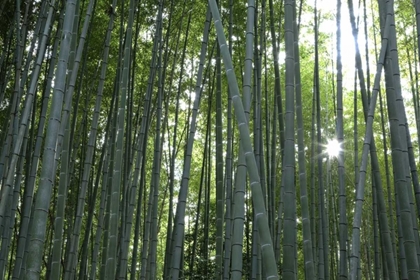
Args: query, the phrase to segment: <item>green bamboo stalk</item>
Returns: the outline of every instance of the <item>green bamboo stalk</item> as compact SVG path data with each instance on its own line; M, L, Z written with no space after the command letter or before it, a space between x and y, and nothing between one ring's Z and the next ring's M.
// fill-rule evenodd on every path
M0 200L4 200L9 194L12 190L12 186L15 173L14 172L19 156L25 132L29 122L29 117L33 108L32 103L34 99L35 90L38 81L43 60L45 54L47 41L49 34L53 13L53 6L54 2L52 2L48 14L45 26L43 33L39 39L40 41L39 45L40 45L38 54L34 69L33 68L32 74L31 83L27 94L23 111L21 115L20 124L18 134L15 139L12 156L9 165L8 169L9 171L6 175L6 179L4 185L1 190L1 196ZM0 225L4 224L3 218L5 217L6 207L7 203L0 203Z
M101 243L102 232L104 231L105 215L106 208L108 204L107 203L109 191L109 166L112 158L111 155L111 145L110 141L114 139L111 138L112 113L113 115L114 108L116 101L116 97L117 96L113 95L111 100L109 112L108 111L105 131L104 142L101 149L101 157L100 162L104 162L99 167L97 177L97 183L101 182L101 192L99 200L98 212L96 229L95 236L92 241L92 252L90 262L91 260L91 266L89 274L89 279L95 279L97 273L97 269L96 269L98 261L97 261ZM104 238L106 240L105 235Z
M395 80L392 77L392 65L393 61L387 56L387 65L386 69L387 97L388 113L389 117L391 137L392 157L394 172L394 183L398 202L398 206L400 214L396 219L400 219L401 231L400 247L404 248L403 254L407 264L408 274L409 279L420 279L419 266L417 256L417 247L415 235L417 229L413 223L413 207L410 203L410 194L409 181L405 175L404 167L407 162L406 154L403 154L404 148L403 140L401 138L406 136L406 134L400 135L399 121L400 119L396 110L397 108L394 84Z
M16 141L17 132L15 131L18 123L18 108L17 106L20 102L20 98L21 94L19 90L20 90L22 61L22 53L21 42L22 40L20 32L21 25L20 24L20 8L21 2L16 0L16 6L14 15L13 22L11 29L15 29L16 37L16 45L14 48L14 73L13 90L12 101L8 107L10 117L7 122L6 128L7 132L6 136L0 157L0 178L4 178L8 175L3 173L6 172L8 168L10 153L10 149L12 149L12 142ZM5 230L5 225L6 221L0 219L0 233L2 236ZM0 197L3 197L3 193L6 192L10 193L9 188L2 188L0 191ZM10 215L6 214L6 219L8 219ZM6 209L10 209L9 205ZM11 166L14 168L16 166Z
M115 79L114 84L113 97L114 101L112 104L110 112L108 116L108 122L110 122L110 136L109 145L107 148L107 157L109 157L109 161L106 179L103 184L106 184L106 201L104 219L104 224L102 228L103 232L101 247L102 248L101 255L101 263L100 270L99 279L103 280L106 278L108 254L109 249L108 248L110 232L110 220L111 206L112 188L112 184L114 172L113 173L115 162L115 155L117 131L117 117L120 97L116 88L119 83L118 83L120 75L118 69Z
M413 269L418 270L420 259L420 244L418 232L418 223L415 210L413 195L411 188L411 183L413 183L414 191L418 192L420 190L415 164L411 164L413 178L410 177L410 158L414 160L413 150L408 148L411 144L411 138L409 134L409 130L407 120L402 94L400 72L400 68L396 33L394 16L391 18L390 37L390 43L389 54L393 64L387 64L393 76L393 86L389 87L387 84L387 99L388 97L388 89L391 88L395 93L395 99L396 113L399 123L398 127L401 144L405 174L407 182L407 192L411 211L413 230L414 233L413 238L417 253L417 260L416 265L407 269L411 270ZM392 4L387 11L393 15L394 15L394 7ZM419 273L418 277L420 277Z
M202 195L203 191L204 182L206 175L205 169L207 165L209 152L208 149L210 145L209 144L208 139L209 141L210 125L211 121L207 121L203 155L203 158L200 175L201 174L197 206L197 211L194 226L194 233L193 231L194 238L191 256L189 264L190 268L190 274L195 273L194 269L194 265L196 258L196 249L198 241L197 239L199 222L201 210ZM211 98L210 103L208 107L207 114L207 120L211 120Z
M283 249L283 256L282 277L285 279L296 279L296 267L295 258L296 224L295 211L296 211L295 188L295 129L294 125L295 107L295 58L294 47L295 37L294 30L294 20L295 8L293 0L286 0L284 5L285 17L285 35L286 57L286 75L285 79L286 95L285 128L285 138L284 151L282 180L284 183L284 226Z
M175 114L173 132L173 140L169 166L170 170L169 179L169 205L168 209L173 209L174 186L175 168L175 161L177 150L177 134L179 116L180 96L183 77L186 52L186 48L189 36L190 27L192 15L191 11L188 16L187 30L185 36L185 37L181 59L181 66L179 78L178 83L178 88L176 96ZM168 215L167 226L166 241L165 254L165 258L163 274L163 279L167 279L168 276L170 252L171 246L171 242L173 219L173 211L169 211ZM183 19L181 19L180 27L178 31L177 39L177 43L174 55L170 80L170 89L172 88L172 84L174 73L175 65L177 61L178 47L180 40L181 31L182 27ZM184 4L183 13L184 13L186 5L184 0ZM173 5L175 1L171 1L171 5ZM170 90L168 94L169 96L171 91ZM169 144L171 139L169 138ZM167 146L171 146L170 144Z
M259 245L258 234L258 229L256 223L252 223L252 230L251 239L252 237L251 246L251 255L252 253L251 262L251 268L248 277L253 280L260 279L261 279L261 253L259 249L260 243ZM252 213L253 219L257 219L256 218L254 209L252 209Z
M12 279L18 279L21 273L22 263L24 264L25 248L28 243L29 229L30 220L32 208L33 195L37 170L41 152L44 131L49 99L50 93L52 86L52 81L54 73L54 67L49 66L47 77L47 82L43 92L41 109L39 119L38 129L31 162L30 167L28 167L27 178L22 203L22 216L20 222L18 244L16 251L15 262ZM50 65L54 65L57 58L58 45L60 40L59 31L61 28L62 20L59 20L51 55Z
M152 57L150 63L150 74L148 78L147 87L144 103L141 126L137 139L138 145L136 145L138 150L132 179L128 205L127 218L125 228L124 239L120 261L120 278L125 279L126 266L125 263L128 257L128 249L130 242L132 223L132 218L136 205L137 207L135 229L134 248L138 248L140 225L140 217L141 219L143 201L142 200L145 181L145 157L147 150L148 129L150 124L151 108L151 99L155 77L156 77L156 61L158 53L157 52L159 44L160 32L160 27L162 19L162 10L160 9L156 17L156 28L153 42ZM136 275L134 271L136 271L137 255L137 250L134 250L132 255L131 270L132 272L129 279L135 279ZM135 192L139 186L137 206L135 202L136 198Z
M306 279L315 279L314 263L312 247L311 224L307 190L307 184L306 162L305 155L304 134L303 121L302 98L300 63L300 55L298 36L299 38L298 27L296 21L296 14L294 16L294 43L295 65L295 81L296 103L297 136L299 173L300 196L303 234L303 246L305 269L305 275ZM292 11L296 13L296 8Z
M232 250L233 230L233 224L232 222L233 216L232 179L232 138L232 101L228 93L227 124L227 131L226 156L225 171L226 177L225 181L226 199L225 232L225 237L224 272L224 280L230 279L231 255ZM229 0L229 25L228 29L229 35L228 34L229 46L229 51L232 56L232 48L233 40L232 42L233 32L233 0ZM228 86L228 92L230 89Z
M153 195L151 230L151 236L152 238L149 251L150 271L148 274L148 279L157 279L156 272L157 253L158 233L158 222L157 217L158 213L159 193L160 179L161 153L161 139L161 132L162 104L162 98L163 92L162 85L164 82L162 79L162 74L161 59L162 55L160 53L158 63L159 71L159 85L157 100L156 122L155 141L155 148L153 162L153 172L152 181L150 187L150 191ZM162 4L162 0L160 3Z
M339 198L339 247L340 251L339 270L339 276L341 280L347 279L348 274L347 261L347 230L347 205L345 180L344 157L344 151L340 148L338 155L338 176ZM342 72L341 49L341 0L337 0L337 16L336 21L337 27L336 31L337 37L336 47L337 51L337 60L336 64L337 74L337 114L336 131L338 143L344 143L343 118L343 87L342 80L343 76Z
M233 201L233 222L232 245L232 252L231 275L231 279L241 279L243 262L242 258L243 244L244 213L246 177L246 161L243 146L240 142L238 163ZM251 84L252 66L254 31L255 1L248 1L247 13L246 34L245 67L243 81L243 100L247 121L249 121L249 114L251 103ZM232 86L229 82L229 91L232 91Z
M354 212L353 225L352 241L351 243L352 247L350 261L350 279L357 279L357 273L360 255L360 231L362 210L362 206L364 199L364 189L366 176L367 160L368 153L371 147L373 134L372 129L374 112L380 83L380 77L383 67L388 44L388 29L387 27L382 40L381 52L378 60L377 67L372 95L367 116L367 120L362 157L362 163L360 168L359 179L356 191L356 204ZM387 16L387 21L388 23L391 17Z
M95 1L90 1L87 11L81 35L75 56L73 67L71 73L69 70L70 80L66 94L62 119L60 130L57 142L63 141L63 145L57 144L57 153L61 153L62 161L61 159L60 177L58 191L56 214L54 224L54 231L53 248L50 279L57 279L60 277L61 263L61 253L63 240L62 237L64 225L64 213L67 197L67 190L69 182L69 159L70 137L70 123L68 119L70 111L71 101L72 95L74 88L83 51L85 40L90 23L90 19ZM77 28L77 17L74 18L73 30ZM75 48L76 37L73 37L72 44ZM80 235L80 229L77 234Z
M246 120L246 116L244 111L244 107L239 96L239 90L229 51L226 44L226 41L217 5L214 0L210 0L209 3L216 28L218 39L222 54L228 80L231 89L230 94L231 94L239 129L244 152L247 164L247 168L250 179L250 184L256 217L256 221L258 228L260 240L261 251L265 265L266 275L266 279L278 279L277 268L274 255L273 245L268 225L268 221L265 209L256 161L252 151L252 147L249 135L249 129Z
M276 38L277 38L275 30L275 26L274 22L277 20L281 23L281 19L275 19L274 14L274 9L273 0L269 0L270 25L270 29L272 48L273 58L275 77L275 85L274 89L275 93L278 117L280 132L280 142L281 156L283 156L284 145L285 141L284 130L284 124L283 111L281 89L280 84L280 80L279 59L278 54L279 50L279 46L277 46L277 42ZM283 3L283 0L280 1L280 7Z
M25 157L28 152L27 147L28 141L33 139L28 139L29 129L28 126L25 136L24 140L22 144L22 150L18 162L16 170L16 177L13 190L13 193L10 194L8 199L10 204L10 209L6 211L5 230L2 237L1 263L2 267L2 278L5 278L7 259L7 255L10 253L11 258L13 255L13 251L11 254L10 251L11 242L13 247L15 243L12 239L12 232L15 227L16 223L16 214L20 196L20 190L22 182L22 173L25 161ZM8 277L10 278L12 273L12 269L8 268ZM17 240L16 236L14 239Z
M156 127L154 149L152 180L150 186L150 193L153 189L153 199L151 227L150 231L151 233L151 242L149 250L148 265L149 270L147 279L156 279L157 246L158 242L158 222L157 217L159 198L160 175L161 159L162 150L161 143L164 139L161 140L161 126L162 110L163 88L166 73L164 69L167 62L165 59L165 64L162 68L162 54L163 48L160 47L159 55L157 64L158 70L158 90L156 114ZM160 1L159 3L162 7L165 1ZM160 7L160 11L164 8ZM160 33L162 33L161 29Z
M114 279L117 263L118 230L120 206L120 196L122 177L123 144L125 131L125 126L126 102L129 79L129 69L131 62L132 29L133 27L135 7L137 2L136 0L130 0L129 17L126 32L124 55L124 61L122 73L121 88L121 93L119 101L117 120L117 131L114 168L112 178L112 187L110 204L110 232L109 236L106 269L106 279Z
M381 275L381 267L379 251L379 246L378 225L378 204L377 202L378 198L377 191L377 187L374 180L372 182L372 208L373 236L374 258L374 273L375 279L380 279ZM373 166L372 168L372 175L373 173Z
M216 260L216 270L215 279L222 279L223 275L223 251L224 243L223 236L224 212L224 195L223 176L224 178L223 169L223 145L222 140L223 136L222 127L223 126L222 119L223 112L222 109L222 90L221 67L220 49L217 47L216 56L216 102L215 106L216 112L216 129L215 133L216 147Z
M420 61L420 0L415 0L415 8L416 20L417 42L417 46L418 50L417 53L418 57L418 61Z
M394 219L394 215L392 199L392 195L390 185L390 179L388 157L388 150L387 146L385 124L381 92L379 92L380 109L381 119L381 126L382 130L384 159L385 167L385 171L387 191L388 202L389 216L389 233L392 245L392 249L388 252L387 250L387 266L389 273L387 274L396 276L400 274L398 273L397 258L397 251L395 241ZM386 210L385 202L383 198L383 193L382 188L377 188L382 194L382 199L380 195L379 202L385 210L378 215L388 217ZM390 273L391 269L391 266L393 266L394 271ZM389 257L390 252L392 257ZM388 259L391 258L392 261ZM389 263L393 265L388 264Z
M46 133L42 167L40 181L40 185L37 192L34 208L34 214L31 229L31 241L29 245L29 249L27 263L27 272L24 279L38 279L40 276L40 270L44 246L46 239L46 230L47 216L52 193L52 188L54 184L56 167L55 165L56 149L56 144L61 117L63 102L66 79L67 64L67 60L69 56L69 51L71 46L72 34L71 34L74 21L74 17L77 1L72 0L67 2L63 28L63 35L60 47L60 51L59 60L55 76L54 90L52 100L51 111Z
M408 130L407 133L407 144L409 160L410 165L414 191L416 203L417 213L420 213L420 191L418 175L416 166L415 162L415 158L412 144L411 140L411 136ZM420 138L420 128L418 120L419 120L418 99L417 92L415 88L416 83L414 77L413 73L413 69L411 59L409 59L408 62L409 73L411 90L416 123L417 133L417 142ZM406 49L406 57L411 57L410 48L408 47ZM406 34L405 39L406 46L410 46L409 45L409 41ZM408 128L408 124L406 124L406 131ZM415 53L413 58L416 58ZM413 67L416 68L417 66ZM416 61L413 62L416 63Z
M312 98L312 109L311 136L310 134L311 139L310 170L310 186L311 190L310 199L311 214L310 217L312 244L312 253L314 260L314 266L319 269L319 264L317 260L317 250L318 250L316 242L316 234L317 234L315 222L316 216L316 211L315 178L315 121L316 117L315 116L315 112L316 96L314 91ZM314 269L315 276L319 270L314 268Z
M196 129L196 122L198 110L200 102L201 87L202 81L205 56L207 48L210 20L210 10L207 8L206 22L205 22L203 38L200 56L200 60L195 91L195 97L190 124L188 140L185 154L184 165L182 175L181 187L179 193L175 219L175 225L173 233L172 252L171 261L170 259L171 267L170 274L173 280L180 278L182 243L184 239L184 223L186 204L188 189L188 183L190 175L190 171L192 151Z
M147 202L147 210L145 218L141 259L141 264L140 279L154 279L155 269L156 258L154 248L157 243L157 206L158 202L157 200L158 196L160 160L159 152L160 146L160 142L161 110L162 96L157 96L158 101L157 104L157 117L155 137L154 152L151 182L149 190L149 194ZM159 88L158 91L158 95L161 95L162 87L162 55L163 47L158 43L161 41L162 33L162 26L161 22L162 18L162 0L159 3L159 12L157 22L156 38L157 44L157 64L156 64ZM150 239L154 240L154 244L152 246L152 242ZM148 89L153 90L150 86ZM128 231L126 234L130 234Z
M16 1L15 23L16 31L15 68L15 77L13 94L14 98L13 104L11 109L13 113L11 119L9 126L13 129L11 137L7 137L6 146L9 147L11 143L7 143L10 138L15 142L17 138L19 117L18 108L15 103L19 100L23 92L23 87L22 83L26 80L28 73L25 68L22 71L23 51L25 43L28 14L29 5L26 5L25 13L22 25L20 25L20 7L21 1ZM14 183L13 192L9 192L6 202L9 206L6 211L5 218L1 227L2 239L0 255L0 274L4 278L7 259L10 249L12 235L11 234L14 227L16 210L18 203L22 173L22 166L26 151L26 147L29 130L27 128L24 136L23 147L19 156L16 172L16 179ZM9 155L9 148L6 148L1 154L5 156L2 167L7 166ZM0 170L0 176L3 177L3 172ZM43 20L40 18L37 25ZM30 55L27 61L31 60L31 56ZM33 41L32 47L34 45L35 39Z
M318 231L319 235L319 248L318 252L319 256L318 269L318 275L319 279L329 279L329 256L327 248L329 244L328 239L327 222L328 224L327 215L327 208L325 205L325 188L323 180L324 175L323 174L322 153L321 122L320 89L319 66L319 21L318 16L317 1L315 2L314 19L315 23L314 28L315 53L314 76L314 93L316 96L316 106L317 150L318 183L318 191L319 227Z
M102 173L102 187L99 204L98 219L94 241L91 259L91 266L89 275L89 279L96 279L98 258L99 250L100 250L102 233L104 231L105 215L106 208L108 197L109 190L110 186L108 184L108 173L110 161L110 151L109 147L111 144L110 143L108 134L102 148L102 154L107 154L104 157L104 162L102 170L98 171ZM110 125L110 118L108 118L108 122ZM108 114L111 115L112 111Z

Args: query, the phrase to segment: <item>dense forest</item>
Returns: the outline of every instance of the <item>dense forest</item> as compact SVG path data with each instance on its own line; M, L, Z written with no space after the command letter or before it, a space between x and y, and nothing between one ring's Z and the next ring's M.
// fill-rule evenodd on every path
M418 173L420 134L420 0L299 0L203 0L0 0L0 279L353 279L420 279L420 186Z

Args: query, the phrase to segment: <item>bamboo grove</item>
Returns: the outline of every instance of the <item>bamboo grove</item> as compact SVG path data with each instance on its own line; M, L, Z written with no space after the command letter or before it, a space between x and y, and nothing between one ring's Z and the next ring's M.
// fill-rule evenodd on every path
M223 0L196 1L186 0L66 0L0 0L0 279L389 279L420 279L420 186L417 169L420 158L420 75L420 0L335 0L249 0L245 1Z

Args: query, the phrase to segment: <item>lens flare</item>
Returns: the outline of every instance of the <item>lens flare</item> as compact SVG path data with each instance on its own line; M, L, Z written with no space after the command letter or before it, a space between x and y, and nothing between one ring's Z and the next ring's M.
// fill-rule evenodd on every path
M337 158L341 150L341 146L339 142L335 139L330 139L328 142L327 146L326 144L326 153L327 153L329 157L333 157Z

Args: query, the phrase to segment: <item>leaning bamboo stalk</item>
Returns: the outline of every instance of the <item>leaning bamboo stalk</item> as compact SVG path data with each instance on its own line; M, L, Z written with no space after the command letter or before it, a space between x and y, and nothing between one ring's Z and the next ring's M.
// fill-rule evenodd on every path
M370 149L373 136L372 128L373 126L373 119L377 97L379 89L381 73L384 65L385 57L388 45L388 38L387 36L389 29L386 27L382 41L381 51L379 56L372 95L370 102L365 133L362 157L362 163L360 168L359 179L356 191L356 203L354 212L353 225L352 241L351 243L352 247L350 261L350 279L357 279L358 266L360 255L360 232L362 211L362 207L364 199L364 190L366 177L368 153ZM390 17L387 15L387 21L389 24Z
M273 246L270 233L262 192L257 166L253 152L249 132L249 128L246 122L246 117L241 99L239 95L239 89L232 63L232 61L228 49L218 8L214 0L209 0L209 5L211 9L214 22L216 27L217 35L222 54L228 80L231 91L232 99L235 111L244 152L247 164L247 168L250 179L250 185L254 207L255 215L259 233L260 241L261 251L265 265L266 275L266 279L278 279L277 266L275 260Z

